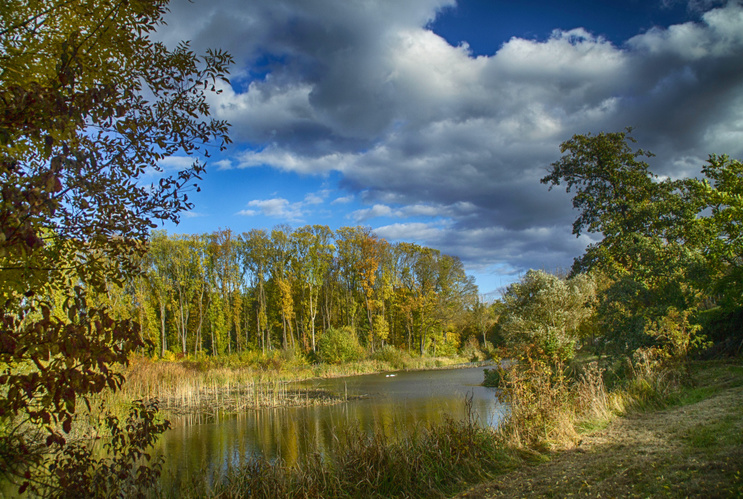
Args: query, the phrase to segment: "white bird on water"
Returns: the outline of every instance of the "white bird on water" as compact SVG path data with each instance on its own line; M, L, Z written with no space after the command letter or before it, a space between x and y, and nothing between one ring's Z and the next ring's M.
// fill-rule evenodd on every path
M386 377L394 377L397 375L395 374L387 374Z

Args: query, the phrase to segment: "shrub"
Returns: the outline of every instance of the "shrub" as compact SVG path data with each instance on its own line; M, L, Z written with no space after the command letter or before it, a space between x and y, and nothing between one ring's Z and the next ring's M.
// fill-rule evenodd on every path
M156 488L162 470L163 456L153 459L149 452L155 441L163 432L171 427L168 421L158 421L158 402L154 400L146 402L138 400L133 402L124 425L116 416L107 413L105 417L104 429L110 436L104 445L104 457L97 457L94 448L83 441L70 443L62 447L49 466L50 480L46 489L36 492L45 492L52 497L65 498L88 497L94 498L115 497L145 497L145 492Z
M510 407L510 413L501 431L507 442L517 447L539 448L556 444L572 443L576 438L573 388L566 377L562 363L553 364L546 362L541 358L527 355L518 362L514 362L507 367L499 367L501 388L498 397Z
M517 282L508 287L503 299L503 311L499 324L506 344L513 349L522 350L537 346L545 359L555 362L564 362L573 357L578 335L583 323L591 318L592 312L591 304L595 297L596 286L591 276L581 275L566 279L541 271L530 270Z
M485 357L485 353L481 350L478 339L474 335L470 335L467 339L461 350L461 355L469 359L473 362L482 361Z
M495 368L493 369L484 369L484 377L483 386L490 387L501 387L507 378L507 371L500 368Z
M329 328L321 337L318 342L318 353L319 359L323 362L331 364L338 364L358 360L363 357L363 350L360 345L354 329L348 326L337 328Z
M389 364L392 368L399 369L403 369L405 366L405 362L407 355L399 349L391 345L386 345L375 352L371 358L376 361Z

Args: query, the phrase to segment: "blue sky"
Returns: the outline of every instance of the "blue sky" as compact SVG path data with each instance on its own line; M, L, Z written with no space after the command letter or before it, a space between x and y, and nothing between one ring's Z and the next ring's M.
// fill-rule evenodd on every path
M657 153L650 166L655 173L676 178L697 174L709 153L743 157L743 7L740 1L682 0L635 1L455 0L172 0L168 23L156 35L171 46L186 38L199 53L212 46L228 50L235 58L230 87L210 99L214 116L231 121L232 148L211 159L199 193L191 195L196 207L176 226L166 226L169 232L200 233L227 227L238 232L285 225L369 226L387 240L416 242L460 257L484 294L502 288L530 268L567 268L591 240L570 234L574 216L568 195L539 184L551 162L559 158L559 144L577 133L618 131L632 125L641 147ZM186 164L186 158L169 158L162 163L165 170Z

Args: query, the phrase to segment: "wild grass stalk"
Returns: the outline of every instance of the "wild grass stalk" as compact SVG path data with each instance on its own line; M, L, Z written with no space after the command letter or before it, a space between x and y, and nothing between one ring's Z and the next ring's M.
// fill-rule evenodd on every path
M291 466L281 459L272 461L256 458L230 467L225 471L203 472L186 484L179 484L165 495L184 497L326 498L331 497L444 497L462 488L464 484L482 480L511 466L511 459L499 442L493 430L481 426L472 415L471 409L468 417L461 421L448 419L442 424L418 428L408 433L391 438L381 431L370 435L353 429L335 435L337 444L332 455L310 454Z
M580 431L607 424L613 417L633 411L642 411L660 408L671 402L682 378L682 373L667 364L658 361L651 351L638 350L632 358L615 361L609 368L601 367L597 361L579 363L569 368L562 364L550 363L544 360L526 357L505 367L499 367L497 378L502 388L499 396L509 408L510 413L499 429L505 444L514 449L525 448L539 451L548 449L571 447L579 438Z
M316 364L310 365L300 358L286 359L276 352L263 355L248 353L220 358L185 358L178 361L155 361L142 357L133 358L125 374L127 380L122 389L116 393L107 395L107 401L113 405L124 406L134 400L158 398L164 411L171 414L229 412L239 412L252 408L327 404L340 402L344 398L332 396L328 393L316 390L289 388L289 383L293 381L379 372L401 369L421 369L447 367L464 359L416 357L392 348L381 350L368 359L342 365Z

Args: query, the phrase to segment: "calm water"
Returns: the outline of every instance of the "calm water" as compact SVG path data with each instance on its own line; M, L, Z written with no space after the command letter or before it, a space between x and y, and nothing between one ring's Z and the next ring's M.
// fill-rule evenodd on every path
M192 471L205 467L212 470L222 469L229 463L235 464L255 456L263 456L269 459L280 457L290 463L311 452L329 453L337 441L333 436L349 428L367 432L380 431L390 438L413 430L418 426L441 422L448 416L459 420L465 416L465 397L472 395L474 412L483 425L496 426L503 415L503 409L496 399L494 389L479 386L483 379L483 367L460 369L407 372L400 372L391 377L379 374L305 382L300 385L325 389L341 396L347 391L349 398L359 396L364 397L329 406L256 410L242 415L222 418L216 423L190 425L183 421L174 421L175 427L161 438L158 451L166 456L165 475L173 475L177 480Z

